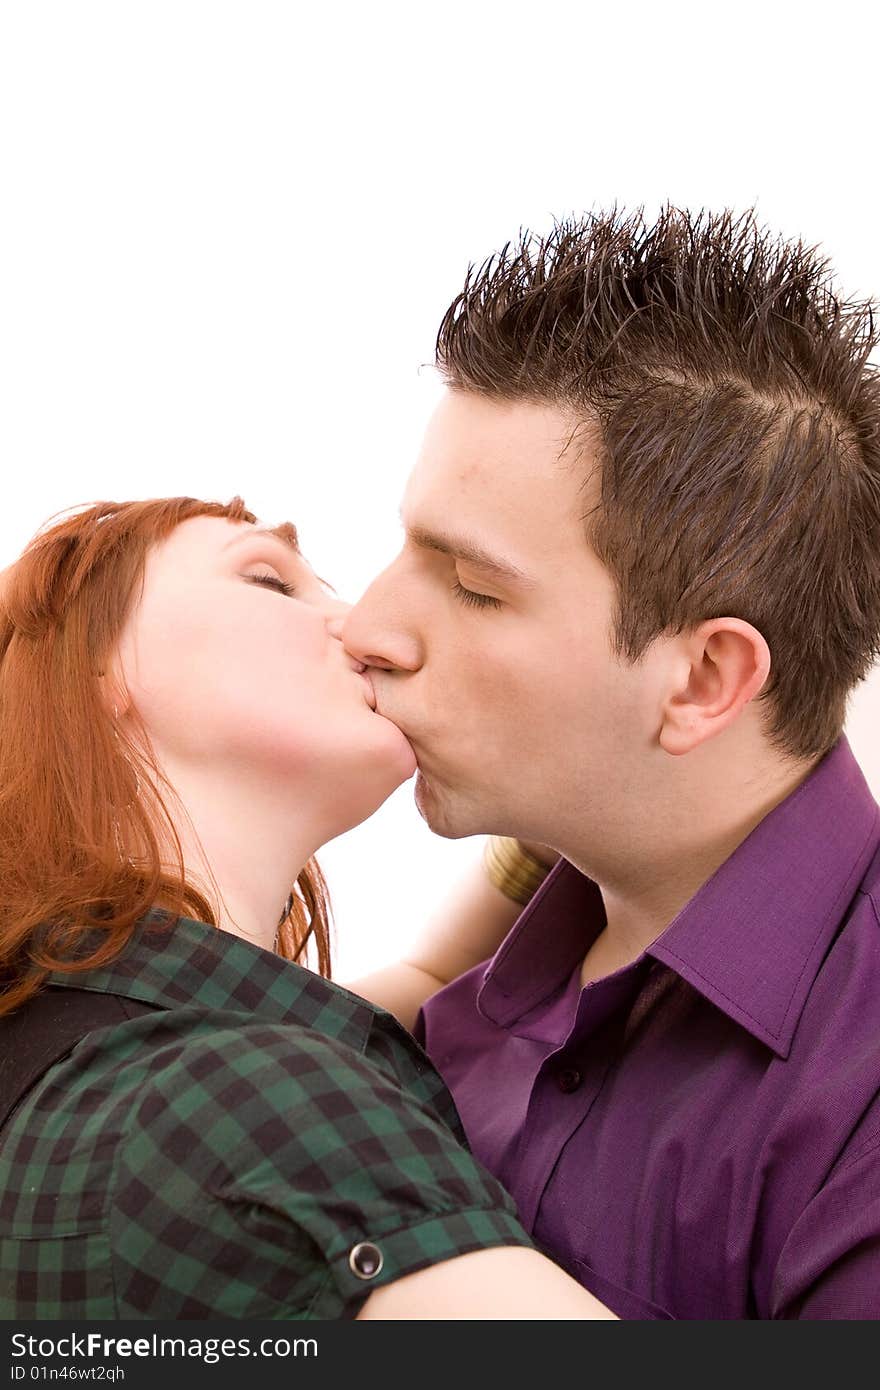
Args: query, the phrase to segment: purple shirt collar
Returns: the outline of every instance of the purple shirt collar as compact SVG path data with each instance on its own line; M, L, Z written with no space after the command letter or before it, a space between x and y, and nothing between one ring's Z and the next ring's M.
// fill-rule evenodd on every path
M821 962L876 849L880 811L845 738L841 738L798 788L772 810L697 892L644 954L668 965L721 1010L782 1057L787 1057L800 1014ZM477 1003L482 1015L508 1029L555 991L579 963L606 922L598 885L565 861L559 861L488 965ZM635 971L644 957L617 975Z

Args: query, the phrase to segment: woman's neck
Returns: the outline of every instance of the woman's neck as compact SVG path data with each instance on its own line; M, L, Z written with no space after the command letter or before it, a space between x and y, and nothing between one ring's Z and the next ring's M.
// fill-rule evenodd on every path
M176 802L169 805L179 837L187 880L201 887L209 901L217 901L219 927L269 951L275 949L278 927L287 901L300 872L319 844L302 821L294 825L291 789L287 786L282 795L277 787L238 780L231 773L218 780L178 767L167 776L176 793Z

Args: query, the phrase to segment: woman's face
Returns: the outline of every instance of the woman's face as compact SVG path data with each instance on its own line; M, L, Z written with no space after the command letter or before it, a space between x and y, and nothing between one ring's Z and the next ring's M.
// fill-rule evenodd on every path
M290 543L250 524L198 516L181 524L147 556L142 597L126 624L119 650L121 679L167 775L218 772L253 784L262 793L278 788L280 814L290 810L291 799L316 822L321 839L331 838L366 817L416 770L412 749L397 727L375 712L370 682L327 626L348 608L329 593Z

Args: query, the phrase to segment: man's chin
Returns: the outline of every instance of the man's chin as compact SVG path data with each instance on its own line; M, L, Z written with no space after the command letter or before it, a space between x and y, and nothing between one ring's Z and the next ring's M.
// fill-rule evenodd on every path
M434 805L434 794L422 771L417 769L414 786L414 799L417 810L426 822L431 826L431 816Z
M463 830L456 822L454 807L436 784L429 780L422 771L417 770L414 792L414 798L417 809L433 833L446 838L458 838L474 832Z

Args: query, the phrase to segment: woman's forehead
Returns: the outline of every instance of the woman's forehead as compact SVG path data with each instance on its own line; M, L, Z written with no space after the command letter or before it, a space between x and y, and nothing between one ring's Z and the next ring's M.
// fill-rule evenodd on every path
M297 530L291 522L285 522L278 525L256 524L214 516L202 515L187 519L179 524L159 548L168 558L185 556L206 557L218 555L244 541L262 535L283 543L300 559Z

